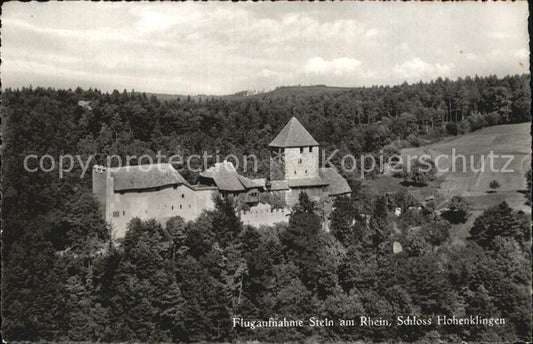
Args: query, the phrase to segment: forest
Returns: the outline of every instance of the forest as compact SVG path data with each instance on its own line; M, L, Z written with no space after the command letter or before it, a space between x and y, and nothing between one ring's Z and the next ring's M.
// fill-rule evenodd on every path
M196 221L187 223L177 216L166 223L132 220L126 237L120 245L111 244L109 230L91 193L91 175L82 177L78 166L60 179L57 173L27 172L22 163L28 154L59 156L65 154L96 155L96 163L104 164L107 155L191 154L205 151L239 155L255 153L263 166L255 175L266 177L268 170L268 144L291 117L295 115L324 148L356 155L423 145L448 136L459 135L494 125L530 121L530 74L501 77L494 76L436 80L426 83L347 89L330 92L307 92L301 88L282 87L270 93L249 96L161 99L138 92L40 88L5 89L2 93L2 335L9 341L102 341L178 342L259 340L272 342L299 341L309 338L328 340L402 341L528 341L531 337L531 216L502 203L487 210L475 220L464 245L452 245L449 230L453 220L471 216L461 200L454 200L451 216L439 216L432 212L407 211L397 218L391 214L395 207L407 208L414 202L406 191L387 196L370 193L355 173L346 176L353 190L352 197L336 198L329 232L322 231L315 204L303 194L287 225L257 228L242 225L235 213L232 199L217 199L215 211L206 211ZM426 316L443 315L468 316L505 317L505 327L472 326L343 327L270 329L232 328L232 318L262 319L275 318L307 319L311 316L351 319L364 315L391 319L398 315ZM192 183L198 175L182 168L180 172ZM394 254L391 247L398 240L404 251Z

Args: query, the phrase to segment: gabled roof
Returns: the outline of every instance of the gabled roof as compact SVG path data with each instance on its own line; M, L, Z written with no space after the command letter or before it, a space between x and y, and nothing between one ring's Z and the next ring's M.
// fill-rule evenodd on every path
M289 190L288 182L285 180L274 180L270 181L270 190L272 191L276 191Z
M220 191L235 192L239 192L254 188L261 188L262 185L246 177L239 175L231 162L225 161L221 163L217 163L212 167L203 172L199 173L201 178L205 178L212 179L214 183Z
M330 195L338 195L350 193L351 189L349 185L345 179L333 168L321 168L319 172L322 179L328 183L326 190Z
M269 145L271 147L281 147L279 148L291 147L314 146L318 146L319 144L295 117L292 117L291 119L276 137Z
M115 192L122 191L148 189L173 185L189 184L187 182L171 164L165 163L160 164L129 166L120 167L113 172L112 171L113 181L114 179L113 188Z
M293 179L289 179L288 182L288 186L291 188L312 187L327 186L329 182L320 177L317 178L309 178Z

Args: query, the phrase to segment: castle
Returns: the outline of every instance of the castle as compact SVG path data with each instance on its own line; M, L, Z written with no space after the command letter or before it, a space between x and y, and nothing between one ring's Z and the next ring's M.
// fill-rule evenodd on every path
M268 179L250 179L239 174L230 162L225 161L201 172L196 185L189 184L170 163L161 164L129 166L113 169L95 165L92 171L93 191L107 222L112 226L112 238L116 240L124 237L130 220L136 217L142 219L155 218L163 224L172 217L181 216L185 221L194 220L205 210L214 209L214 197L233 197L236 201L237 212L244 224L255 226L270 225L280 222L287 222L291 209L297 202L301 192L305 192L320 205L319 211L327 228L327 218L332 206L332 201L335 196L352 193L345 179L333 167L319 167L319 144L294 116L270 144L270 174Z

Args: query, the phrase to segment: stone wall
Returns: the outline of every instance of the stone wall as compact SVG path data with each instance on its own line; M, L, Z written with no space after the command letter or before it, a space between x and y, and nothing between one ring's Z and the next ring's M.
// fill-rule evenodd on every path
M290 210L288 208L278 209L272 209L271 205L263 203L259 203L258 205L253 207L248 211L242 211L238 214L240 218L244 225L250 225L255 227L259 227L263 225L271 226L277 223L287 223L289 219Z
M214 209L214 198L217 190L212 188L198 189L185 185L180 185L175 188L171 186L156 190L131 191L120 193L113 192L112 182L107 185L108 190L106 200L106 221L112 225L112 236L113 240L124 238L128 223L135 217L145 220L153 218L157 220L164 226L170 217L181 216L185 221L196 220L203 210L210 210Z
M292 179L315 178L319 178L319 147L297 147L293 148L286 148L284 153L285 161L285 175L288 180Z

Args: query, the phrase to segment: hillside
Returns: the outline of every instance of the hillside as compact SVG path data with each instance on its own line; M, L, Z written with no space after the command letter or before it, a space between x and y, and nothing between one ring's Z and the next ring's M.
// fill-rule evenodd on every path
M521 123L496 126L482 129L450 140L443 141L423 147L406 149L402 150L402 156L430 154L434 161L440 154L451 157L454 150L457 157L454 171L451 161L447 158L441 158L438 162L438 169L449 171L440 174L444 178L440 186L440 192L449 197L456 195L471 197L482 197L488 201L492 198L501 199L503 194L514 203L514 194L525 189L526 185L524 175L531 165L531 142L530 129L531 123ZM486 193L490 190L489 185L494 179L501 185L495 193ZM491 151L498 158L494 158L494 170L491 170L489 155ZM464 155L466 159L466 166L464 166L460 155ZM515 206L521 207L523 196ZM500 172L504 168L514 172ZM482 167L484 162L485 171L478 171ZM480 204L479 199L475 204Z
M214 98L219 99L234 100L258 97L262 98L265 97L282 97L299 95L300 96L314 96L322 94L327 94L343 92L355 89L350 87L338 87L322 85L317 85L303 86L297 85L299 86L281 86L269 91L253 91L249 90L237 92L233 94L223 95L206 95L202 94L190 95L177 94L159 93L152 93L144 92L148 96L154 96L162 101L167 101L179 99L182 100L189 98L193 100L204 99L210 99Z

